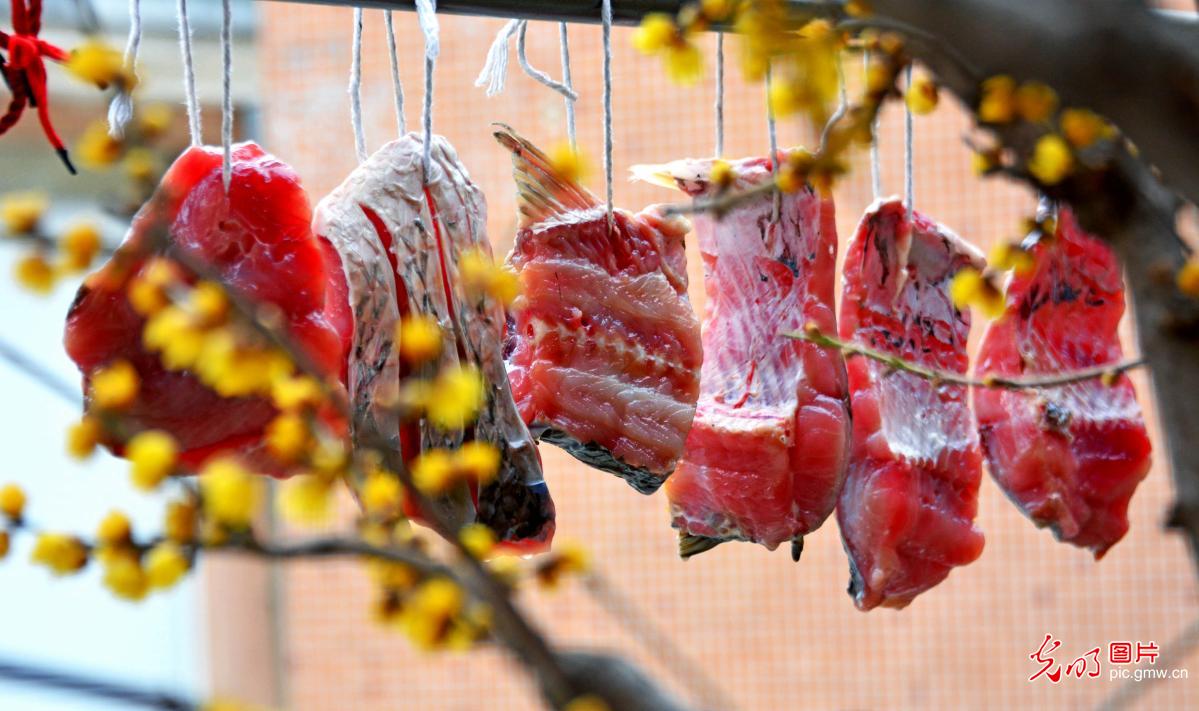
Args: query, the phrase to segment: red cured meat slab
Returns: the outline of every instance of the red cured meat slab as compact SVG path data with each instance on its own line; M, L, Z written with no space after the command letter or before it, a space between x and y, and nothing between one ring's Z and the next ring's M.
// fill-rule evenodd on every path
M636 215L616 209L610 226L604 206L583 187L560 178L541 151L505 128L494 135L513 155L521 222L508 263L517 271L522 289L510 331L508 366L513 393L523 418L540 438L562 447L582 461L622 477L643 494L655 491L676 466L694 415L702 356L698 322L686 295L687 282L684 251L685 221L667 218L652 207Z
M232 447L273 473L281 473L260 446L263 428L276 414L270 402L259 397L223 398L188 373L167 371L155 353L146 352L141 343L144 319L131 308L124 291L130 279L142 269L142 259L134 260L129 270L117 265L143 249L155 230L166 228L171 245L212 268L224 283L255 302L277 306L291 335L329 377L343 378L352 324L338 254L310 232L310 205L295 171L251 142L234 146L231 184L227 195L222 184L220 148L193 147L184 152L166 173L154 198L140 211L116 257L89 278L80 289L66 319L65 347L88 381L92 372L117 359L127 359L137 370L141 383L139 395L127 413L139 426L167 430L180 444L184 463L196 465L212 454Z
M1039 526L1049 526L1060 540L1091 550L1098 559L1128 531L1127 510L1131 496L1150 468L1150 443L1131 380L1122 375L1110 385L1094 380L1034 391L975 389L974 400L983 447L992 476L1019 508ZM1117 328L1125 307L1122 273L1113 253L1102 241L1082 231L1070 210L1061 208L1054 237L1027 243L1034 263L1031 269L1014 274L1008 287L1005 312L984 334L976 372L1013 376L1044 375L1115 363L1123 357Z
M983 535L974 525L981 474L981 453L965 387L933 382L861 356L847 361L853 418L852 446L847 479L838 504L838 520L852 569L849 591L859 609L868 610L880 605L902 609L921 593L942 581L953 567L971 563L983 550ZM876 203L864 215L846 255L840 329L841 337L937 370L966 373L970 314L955 308L947 292L954 273L969 265L980 269L984 261L977 251L943 227L917 212L910 227L902 204L897 198Z
M781 197L779 221L773 220L774 200L769 194L744 203L721 217L699 212L694 219L703 261L707 302L702 334L704 353L700 399L681 463L666 485L674 525L681 533L680 551L685 557L725 540L749 540L773 549L784 541L793 541L797 552L803 536L819 527L834 508L843 480L848 453L849 417L845 366L839 352L782 336L811 324L828 333L835 332L834 289L837 243L833 202L807 187ZM652 170L695 198L709 197L718 189L710 181L712 161L689 160ZM745 190L772 180L770 160L760 157L730 163L738 179L729 189Z

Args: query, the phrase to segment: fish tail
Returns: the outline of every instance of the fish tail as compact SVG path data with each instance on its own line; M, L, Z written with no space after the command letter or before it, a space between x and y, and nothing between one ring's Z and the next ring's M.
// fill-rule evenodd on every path
M518 209L521 216L521 227L527 226L565 212L590 209L599 205L598 199L582 186L560 174L554 167L550 158L543 152L506 125L497 123L493 134L499 143L512 152L515 181L518 193Z

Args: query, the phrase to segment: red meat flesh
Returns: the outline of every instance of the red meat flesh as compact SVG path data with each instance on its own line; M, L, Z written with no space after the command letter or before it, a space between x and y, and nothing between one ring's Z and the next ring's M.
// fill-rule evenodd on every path
M1128 531L1127 509L1132 495L1150 468L1150 443L1131 380L1122 375L1109 385L1093 379L1056 388L1031 391L975 389L974 400L983 447L992 476L1021 510L1039 526L1050 526L1059 539L1091 550L1098 559ZM976 372L1015 376L1059 373L1117 362L1123 356L1117 328L1125 306L1121 271L1111 250L1098 239L1083 232L1068 209L1061 208L1055 236L1028 244L1033 260L1032 269L1014 274L1008 287L1005 314L991 325L983 338Z
M208 266L225 284L256 303L275 305L283 316L290 335L328 376L344 378L352 325L345 282L337 252L311 234L309 202L293 169L250 142L234 147L231 185L227 195L222 184L220 148L191 147L168 170L154 198L140 211L116 257L91 276L79 291L66 319L65 347L87 380L96 369L121 358L133 363L141 382L138 398L126 414L140 426L168 431L180 444L184 463L196 465L215 452L234 449L252 454L252 460L274 473L282 473L258 448L264 427L276 414L270 402L259 397L222 398L188 372L171 372L141 344L144 319L133 310L125 295L125 287L144 265L141 253L156 230L167 228L171 245ZM131 270L121 266L130 255L138 255Z
M681 463L666 485L674 525L682 533L680 551L685 557L725 540L749 540L773 549L788 539L799 545L802 536L818 528L834 508L843 480L848 451L849 415L845 366L839 352L782 336L811 324L826 332L835 332L834 288L837 241L833 202L807 187L781 197L778 222L773 219L774 199L769 194L741 205L721 217L702 212L694 218L704 264L707 304L703 327L704 359L698 408ZM660 171L691 196L708 197L718 189L709 180L713 161L678 161ZM737 179L736 189L747 189L772 180L770 160L763 158L732 162Z
M665 218L654 207L636 215L617 209L610 225L604 207L588 191L556 174L543 152L505 129L494 134L513 154L522 220L508 264L518 272L522 292L510 333L509 375L518 408L531 430L589 464L622 477L643 494L655 491L675 467L694 415L702 356L698 321L687 299L683 220Z
M933 382L864 357L854 357L847 361L854 427L848 473L838 505L838 519L851 567L850 593L859 609L868 610L880 605L901 608L945 578L953 567L968 564L981 555L984 539L974 523L981 472L981 453L965 387ZM902 203L894 199L874 204L862 218L846 256L840 328L841 337L922 365L957 373L966 373L970 315L955 308L947 292L952 276L964 266L982 267L982 258L973 248L933 221L915 212L910 226Z

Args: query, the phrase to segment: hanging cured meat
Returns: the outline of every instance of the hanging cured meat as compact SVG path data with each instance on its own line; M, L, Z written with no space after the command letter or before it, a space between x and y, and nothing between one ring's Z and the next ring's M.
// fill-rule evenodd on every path
M518 272L522 293L510 332L508 365L513 392L523 418L540 438L562 447L582 461L622 477L643 494L655 491L676 467L694 416L702 355L698 322L686 294L687 282L683 240L688 227L682 219L667 217L652 207L636 215L616 209L610 223L604 206L589 191L557 174L543 152L505 128L494 133L499 142L512 152L521 224L508 262Z
M260 397L223 398L187 371L171 371L141 343L144 320L130 305L124 289L143 267L146 253L163 230L168 245L209 267L227 286L257 303L276 306L290 336L329 378L342 379L352 327L345 285L337 256L328 244L315 238L310 230L311 207L294 170L251 142L233 147L231 182L227 194L223 186L220 148L190 147L171 166L152 200L140 211L117 255L83 284L68 314L65 337L66 350L89 381L92 372L122 358L133 364L141 381L137 399L125 413L142 427L166 430L179 442L184 463L197 465L213 453L234 448L271 473L282 472L260 446L264 428L276 414L270 401Z
M774 198L767 194L744 203L720 217L704 212L694 218L703 263L707 304L703 327L704 359L699 404L683 458L667 486L674 526L680 530L680 552L685 558L727 540L748 540L771 548L791 540L797 557L804 535L818 528L834 508L843 480L848 452L849 415L845 366L839 352L782 336L810 325L835 333L834 289L837 242L833 201L807 187L781 196L779 220L773 220ZM676 162L660 168L638 169L657 183L663 177L697 199L722 189L711 181L713 160ZM770 160L759 157L731 163L736 179L730 190L746 190L772 180Z
M475 493L460 489L437 501L445 517L458 526L476 519L493 528L502 542L530 547L548 546L554 530L554 507L546 487L536 446L513 401L503 360L502 341L505 318L502 306L493 299L466 291L459 277L459 255L470 250L492 251L486 235L486 204L483 194L473 183L447 140L434 136L427 182L422 165L423 140L414 132L379 149L316 207L313 230L336 246L343 259L356 324L348 382L356 423L401 449L405 460L433 447L456 448L467 438L495 444L502 454L497 480ZM402 422L388 405L403 378L433 376L439 369L463 364L478 367L487 384L486 403L470 430L445 432L425 420ZM396 322L417 314L437 319L448 339L438 359L414 367L397 358Z
M880 605L901 608L944 579L953 567L971 563L982 553L983 536L974 524L981 473L981 454L974 422L966 403L966 387L934 382L864 357L847 361L854 424L848 475L838 505L838 520L852 569L849 591L859 609L868 610ZM947 293L951 278L964 266L982 267L983 260L976 250L943 227L915 212L910 226L902 202L892 199L873 204L860 223L846 255L840 329L842 338L935 369L964 374L967 370L967 342L970 326L969 313L956 309Z
M1098 559L1128 531L1127 507L1135 490L1150 468L1150 443L1131 381L1123 374L1110 383L1089 380L1049 389L1027 390L975 389L974 400L983 446L992 475L1008 495L1038 526L1049 526L1059 539L1091 550ZM1016 272L1008 285L1005 313L989 327L982 341L976 372L1014 376L1055 374L1118 362L1123 355L1117 328L1124 309L1124 288L1119 265L1110 249L1098 239L1082 231L1069 209L1061 208L1054 236L1030 237L1025 246L1032 256L1032 268Z

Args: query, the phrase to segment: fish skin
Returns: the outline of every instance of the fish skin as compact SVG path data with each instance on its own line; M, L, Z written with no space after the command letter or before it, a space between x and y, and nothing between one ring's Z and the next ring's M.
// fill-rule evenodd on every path
M357 423L402 452L406 461L431 448L457 448L466 438L494 443L502 455L497 479L477 492L462 486L435 501L443 517L456 527L477 521L492 527L501 544L527 552L548 548L555 528L555 514L534 440L513 403L502 355L505 316L503 307L492 298L465 293L458 275L459 254L470 248L492 253L486 234L486 202L446 139L434 135L428 180L422 167L423 137L415 132L387 144L369 157L316 208L315 228L342 248L360 329L355 333L357 358L351 370L350 389ZM400 381L412 377L431 378L438 370L463 364L478 366L486 383L486 403L468 431L444 432L425 421L401 424L392 408L380 406L394 397ZM437 360L414 367L399 360L394 328L401 318L417 313L436 318L448 340Z
M1098 560L1128 531L1127 509L1133 493L1151 466L1151 446L1131 379L1122 374L1108 385L1096 379L1056 388L1028 391L976 388L973 395L983 447L991 475L1009 497L1037 526L1049 526L1059 540L1090 550ZM1058 373L1118 362L1123 357L1118 328L1125 306L1123 279L1114 254L1101 240L1084 232L1069 209L1060 207L1056 234L1050 239L1031 237L1025 242L1034 263L1028 271L1013 273L1008 286L1005 313L989 325L980 347L976 372L1016 377Z
M261 440L264 429L277 413L270 401L259 397L223 398L186 371L167 371L156 353L147 352L140 341L145 320L131 308L124 290L145 263L139 255L156 230L166 229L171 245L207 265L243 297L280 308L287 331L319 368L335 381L345 377L344 367L352 323L345 297L347 288L334 250L311 234L309 201L294 170L249 141L233 146L231 183L227 194L221 179L222 150L215 147L192 147L184 151L166 172L157 191L137 215L115 257L86 279L69 311L64 336L64 347L83 373L85 389L93 371L120 357L130 361L140 376L139 396L124 415L141 427L160 429L172 434L181 447L181 462L194 469L215 454L234 450L257 469L280 476L290 473L285 465L269 457ZM332 427L345 426L329 413L324 414Z
M964 386L933 382L861 356L847 362L853 418L852 446L848 474L836 511L852 573L849 591L857 607L864 611L879 606L901 608L948 576L953 567L968 564L980 555L985 541L975 522L982 457ZM914 229L910 228L902 201L892 198L875 202L863 216L845 257L840 337L936 369L964 374L968 367L969 312L956 310L947 291L954 274L965 266L983 268L983 256L951 232L917 212L913 214Z
M676 467L693 416L702 358L698 322L688 300L684 241L687 223L652 206L636 215L616 209L610 221L603 205L587 190L556 175L544 153L502 125L494 135L513 155L520 225L508 263L517 273L523 290L508 331L508 370L516 402L525 421L541 439L560 446L581 461L621 477L642 494L654 492Z
M752 541L771 549L788 540L801 546L802 536L816 530L833 510L844 478L850 427L845 365L838 351L782 336L810 325L835 333L834 288L837 241L833 202L807 187L780 197L780 222L773 221L774 199L770 194L742 204L720 217L703 212L693 218L704 265L707 306L703 327L704 360L698 408L681 463L666 485L673 523L683 537L680 553L688 557L695 538L706 539L704 549L724 540ZM696 198L711 197L720 189L709 182L713 160L683 160L663 166L633 168L639 178L676 187ZM729 190L748 190L772 179L768 158L730 161L736 180Z

